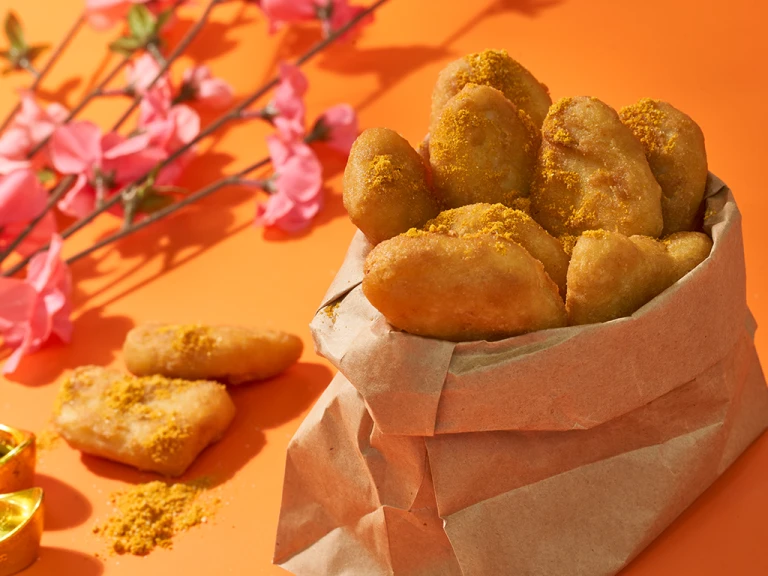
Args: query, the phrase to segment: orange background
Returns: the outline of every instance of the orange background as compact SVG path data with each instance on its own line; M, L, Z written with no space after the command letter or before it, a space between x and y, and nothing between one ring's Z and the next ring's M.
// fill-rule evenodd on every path
M127 329L142 321L242 323L285 329L302 335L307 348L300 364L278 379L233 390L239 413L226 438L202 455L184 478L213 477L223 503L213 522L176 538L173 550L159 550L146 557L94 557L104 546L90 531L96 520L106 517L109 493L154 476L74 452L62 443L40 455L38 483L47 491L46 529L40 560L23 574L95 576L188 574L285 575L270 563L279 509L285 447L304 415L333 376L328 363L314 354L307 325L344 255L354 229L344 216L340 193L341 159L325 153L327 205L309 232L293 237L253 228L254 192L227 188L201 204L77 263L72 270L75 281L74 340L67 346L56 344L25 360L17 373L0 383L0 422L38 432L45 429L59 380L66 371L83 364L121 365L120 348ZM356 45L332 48L305 67L311 83L308 98L309 121L331 104L345 101L357 106L363 127L385 124L417 143L426 131L432 85L438 71L451 59L489 47L504 47L550 87L554 97L590 93L618 108L647 95L669 101L695 118L706 134L711 170L732 186L744 216L749 302L759 323L768 325L768 227L760 221L768 210L765 179L768 85L766 73L768 4L751 0L617 2L613 0L390 0ZM768 574L765 540L768 509L768 437L763 437L625 571L626 576ZM190 49L193 59L206 61L243 96L273 74L278 60L295 56L318 37L314 29L291 30L269 37L258 7L235 0L216 9L214 21ZM183 184L192 188L264 156L266 127L254 122L233 127L206 142ZM72 105L110 64L102 47L118 32L99 34L89 30L81 33L44 86L44 95ZM32 42L57 42L77 15L84 0L0 0L0 9L16 8ZM114 97L90 106L82 116L109 125L126 103ZM116 224L109 216L66 243L66 254L75 253ZM15 103L14 90L29 82L22 75L0 79L0 117ZM205 2L201 0L183 11L173 35L178 39ZM768 353L768 330L757 331L758 349L764 361ZM176 79L189 60L174 69Z

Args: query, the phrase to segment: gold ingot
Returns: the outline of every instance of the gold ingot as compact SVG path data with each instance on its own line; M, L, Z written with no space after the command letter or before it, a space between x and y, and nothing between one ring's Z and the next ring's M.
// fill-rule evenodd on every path
M0 424L0 494L15 492L33 487L36 458L36 447L34 434L16 429Z
M35 561L38 557L43 528L44 511L43 506L43 490L39 488L33 488L13 493L0 495L0 576L9 576L24 569Z

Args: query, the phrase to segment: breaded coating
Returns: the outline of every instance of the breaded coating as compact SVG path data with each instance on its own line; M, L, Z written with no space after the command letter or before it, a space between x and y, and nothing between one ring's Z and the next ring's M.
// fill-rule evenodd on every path
M532 331L562 326L566 323L565 309L556 284L547 275L542 264L516 243L492 234L467 235L459 237L414 230L377 245L366 258L362 289L369 302L380 311L394 327L417 335L454 341L495 340Z
M704 135L699 126L688 116L666 102L644 98L635 104L621 109L620 117L642 144L651 169L662 190L663 235L684 231L694 230L706 186L708 171Z
M619 233L599 230L586 232L580 236L573 250L567 277L568 288L566 302L569 324L576 325L602 322L630 315L687 274L708 256L712 247L712 240L704 234L696 232L683 232L674 234L661 241L645 236L625 236Z
M487 50L468 55L451 63L440 72L432 94L431 131L433 130L445 105L468 84L489 86L498 90L519 109L527 113L534 125L540 128L552 102L547 87L536 79L527 69L510 57L505 50Z
M532 216L554 236L577 235L587 230L603 229L629 235L644 235L658 237L662 231L661 188L654 178L641 145L612 108L593 97L563 98L552 106L544 123L535 181L531 191Z
M220 438L234 418L235 407L223 385L208 381L190 381L154 376L142 378L125 375L117 370L92 366L80 367L62 383L53 417L53 424L57 432L74 448L80 451L169 476L178 476L184 473L203 449Z
M528 116L516 108L496 89L486 86L468 84L446 104L429 140L429 154L436 193L447 209L483 202L500 203L509 206L517 199L528 197L540 141L539 130L531 123Z
M460 237L469 234L494 234L519 244L541 263L549 276L558 286L562 297L565 298L566 290L566 276L570 257L565 252L562 244L548 233L527 214L519 210L508 208L501 204L493 204L479 203L445 211L435 219L428 222L424 228L425 231L454 235Z
M303 343L299 337L280 331L259 329L237 326L211 326L199 324L173 325L151 323L139 326L129 332L123 346L124 360L129 371L138 376L159 374L169 377L193 380L204 379L218 380L233 384L270 378L281 373L297 362L302 353Z
M427 167L420 154L400 135L388 128L371 128L363 132L357 139L352 147L345 171L343 183L343 202L351 220L374 245L414 227L419 227L439 213L441 206L429 186Z

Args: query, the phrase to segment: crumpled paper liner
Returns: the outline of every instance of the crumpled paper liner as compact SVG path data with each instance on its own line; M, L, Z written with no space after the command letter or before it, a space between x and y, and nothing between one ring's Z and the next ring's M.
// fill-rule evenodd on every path
M712 175L707 188L707 229L715 240L712 254L698 268L630 317L601 324L548 330L495 342L454 343L418 337L397 331L366 301L360 288L364 258L370 247L360 234L354 239L346 260L311 325L318 350L341 371L295 435L289 449L275 561L298 575L569 575L615 575L717 478L768 425L768 392L753 342L755 325L746 305L741 219L730 190Z

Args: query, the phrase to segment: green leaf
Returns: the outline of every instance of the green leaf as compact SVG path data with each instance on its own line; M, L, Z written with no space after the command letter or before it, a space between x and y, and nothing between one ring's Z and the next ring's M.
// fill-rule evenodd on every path
M44 52L50 48L50 45L46 44L40 44L42 45L37 45L29 47L26 52L25 56L30 62L34 62L34 60Z
M137 212L148 214L151 214L160 210L174 203L175 201L174 196L159 194L149 189L141 198L138 203Z
M111 51L128 56L132 55L137 50L143 46L139 39L132 37L121 37L110 43L109 47Z
M148 38L154 33L156 20L154 16L148 8L143 4L134 4L131 8L127 16L129 28L134 38L143 40Z
M18 51L24 51L26 47L26 42L24 36L23 29L20 22L17 17L13 12L9 11L6 16L5 23L5 33L11 47L14 48Z
M173 14L173 10L171 8L160 13L157 17L153 32L157 36Z

